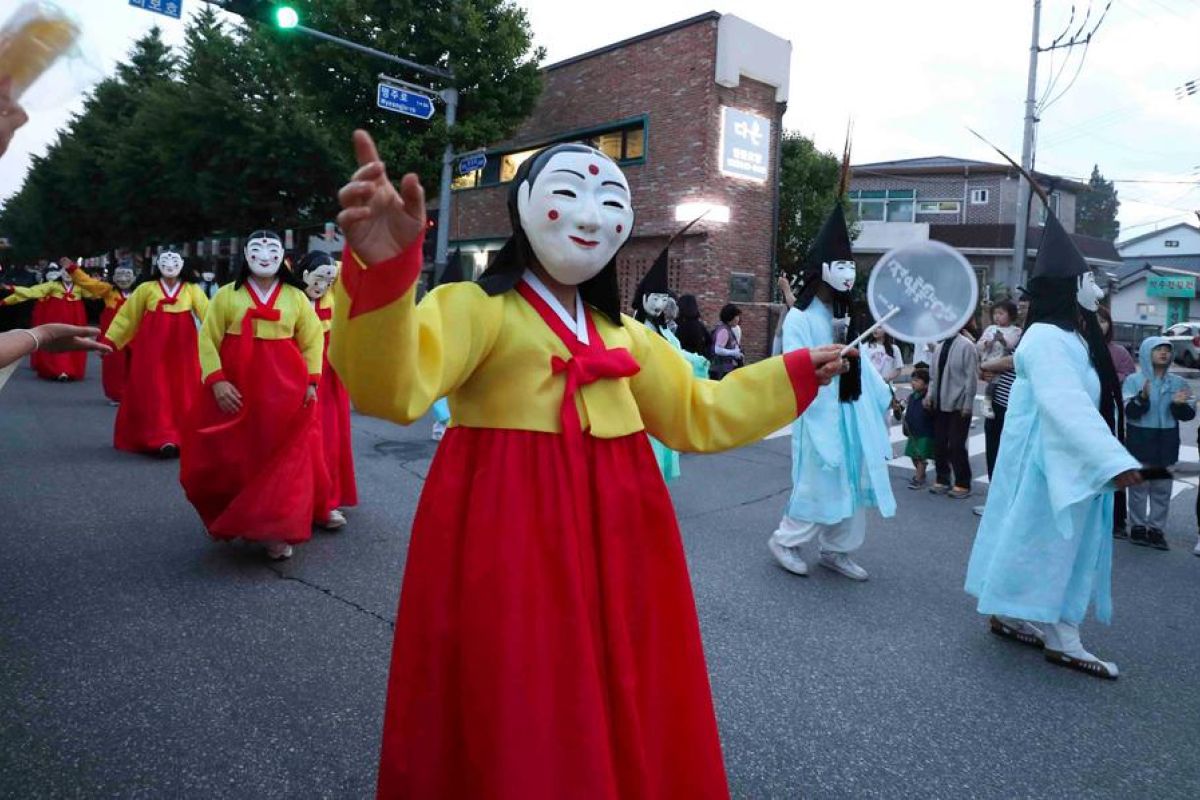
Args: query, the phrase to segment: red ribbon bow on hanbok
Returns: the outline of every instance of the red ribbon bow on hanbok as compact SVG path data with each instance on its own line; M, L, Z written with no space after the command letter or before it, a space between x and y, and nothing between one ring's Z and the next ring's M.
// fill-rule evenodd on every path
M261 302L251 287L244 287L249 294L254 305L245 312L240 329L238 346L241 369L248 369L252 358L254 331L253 321L257 319L270 322L281 321L281 311L273 306L279 295L283 284L278 284L266 303ZM201 433L209 433L227 429L240 422L244 417L249 400L244 394L242 409L229 420L201 429Z

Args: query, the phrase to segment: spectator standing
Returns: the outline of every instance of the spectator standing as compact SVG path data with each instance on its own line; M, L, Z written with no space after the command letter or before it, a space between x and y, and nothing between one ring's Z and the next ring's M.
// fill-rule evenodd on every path
M1180 445L1179 424L1195 418L1196 412L1190 389L1184 379L1168 372L1173 356L1173 347L1169 339L1156 336L1145 339L1139 348L1140 371L1124 380L1123 389L1127 423L1125 444L1130 453L1146 467L1170 467L1178 461ZM1164 533L1171 499L1172 479L1148 480L1128 490L1129 515L1131 523L1130 540L1132 544L1163 550L1169 550Z
M927 466L935 454L935 429L933 420L924 402L929 390L930 375L927 369L919 367L914 370L911 377L912 391L907 401L903 419L903 428L907 439L905 455L912 460L915 473L909 484L909 490L917 490L925 487Z
M735 304L727 304L720 312L721 323L714 329L712 349L713 354L710 375L714 380L720 380L730 372L742 366L744 362L740 341L740 309Z
M926 402L927 409L934 411L936 479L929 492L936 494L944 494L953 499L963 499L971 495L971 471L967 449L967 444L979 372L979 359L974 340L967 328L963 328L957 335L941 343L935 353L930 392ZM951 472L955 481L951 485Z
M1119 380L1123 386L1126 379L1137 371L1137 365L1129 351L1123 346L1115 343L1111 315L1108 309L1101 305L1097 312L1099 323ZM1128 514L1128 505L1126 491L1120 490L1115 492L1113 534L1114 538L1123 539L1128 538L1127 518ZM1126 433L1122 416L1116 433L1119 439L1124 443ZM1200 511L1200 495L1197 495L1197 507ZM1200 556L1200 545L1196 554Z

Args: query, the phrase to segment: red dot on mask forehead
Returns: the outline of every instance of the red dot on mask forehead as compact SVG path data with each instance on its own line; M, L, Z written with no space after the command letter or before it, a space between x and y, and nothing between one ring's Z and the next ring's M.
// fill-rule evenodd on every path
M559 211L552 209L548 213L548 218L551 220L557 220L559 217Z
M596 175L599 173L599 167L594 164L588 166L589 174Z

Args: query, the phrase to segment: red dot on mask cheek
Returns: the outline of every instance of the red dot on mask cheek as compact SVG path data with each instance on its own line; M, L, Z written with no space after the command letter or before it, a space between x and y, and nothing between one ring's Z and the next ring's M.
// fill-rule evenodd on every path
M599 173L599 167L594 164L588 166L589 174L596 175Z
M616 227L616 231L618 234L623 232L623 225L619 224Z
M553 221L559 219L559 211L551 209L548 213L548 218Z

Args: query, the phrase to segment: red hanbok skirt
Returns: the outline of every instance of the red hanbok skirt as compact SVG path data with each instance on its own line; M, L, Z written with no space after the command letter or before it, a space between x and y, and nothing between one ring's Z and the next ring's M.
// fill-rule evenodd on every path
M242 394L243 408L236 416L221 412L210 389L201 390L192 408L181 446L181 484L213 538L298 543L311 539L313 522L328 519L328 477L324 463L317 403L304 407L309 372L294 339L252 339L244 354L240 334L225 334L220 353L224 374Z
M455 427L441 441L416 513L400 601L388 687L378 789L380 799L511 798L515 800L688 800L729 797L693 596L673 507L645 434L606 440L584 436L586 475L574 475L560 435L522 431ZM575 502L587 504L577 517Z
M128 346L107 356L102 359L102 385L105 396L110 400L117 403L121 402L130 367L132 349ZM102 312L100 320L100 327L102 335L106 335L108 329L120 309L106 306Z
M201 388L196 322L191 312L148 311L144 316L132 343L131 365L125 388L124 399L117 413L114 431L114 448L129 452L156 452L165 444L180 445L190 409ZM105 361L120 356L119 352L106 357Z
M325 337L325 351L321 380L318 391L318 402L322 433L324 458L330 481L329 510L357 505L358 500L355 476L351 433L349 396L335 371L328 360L328 349L329 333Z
M30 364L40 378L54 381L64 374L71 380L81 380L85 377L87 362L87 351L79 351L56 353L47 352L39 349L30 355ZM32 314L31 324L35 327L39 325L53 323L63 323L81 326L87 325L86 311L83 302L78 300L71 301L56 297L47 297L36 302Z

